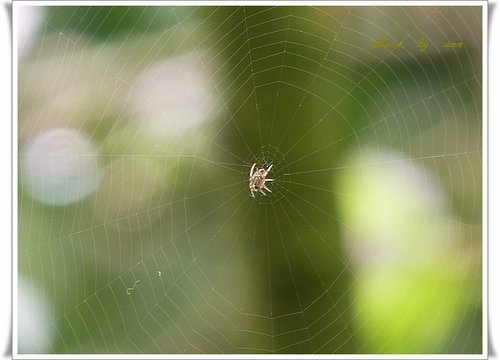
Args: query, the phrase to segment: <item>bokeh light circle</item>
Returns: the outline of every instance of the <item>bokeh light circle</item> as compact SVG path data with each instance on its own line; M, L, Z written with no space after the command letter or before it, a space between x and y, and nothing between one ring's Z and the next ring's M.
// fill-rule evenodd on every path
M66 205L80 201L95 190L99 181L99 174L96 150L89 138L80 131L65 128L49 129L37 135L28 141L21 151L21 176L23 187L33 198L47 205Z

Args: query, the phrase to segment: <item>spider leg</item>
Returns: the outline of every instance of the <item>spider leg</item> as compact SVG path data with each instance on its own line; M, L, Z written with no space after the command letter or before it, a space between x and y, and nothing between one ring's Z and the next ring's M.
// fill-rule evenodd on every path
M270 189L265 186L264 185L264 189L268 191L268 192L272 192Z
M265 182L270 181L274 181L274 179L265 179Z
M261 189L258 191L265 196L266 196L266 193Z
M273 166L273 164L272 164L267 168L266 173L270 172L270 171Z
M252 166L251 170L250 171L250 177L253 175L256 164L255 162Z
M255 198L254 192L251 190L250 195L251 197Z

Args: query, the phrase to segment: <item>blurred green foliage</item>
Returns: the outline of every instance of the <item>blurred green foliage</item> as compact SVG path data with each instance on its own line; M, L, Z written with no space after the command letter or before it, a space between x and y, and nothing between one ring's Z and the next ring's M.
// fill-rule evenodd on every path
M152 32L164 31L167 28L176 24L184 18L185 14L184 9L189 10L189 8L182 7L176 8L175 14L171 7L105 6L54 6L52 7L47 7L47 31L59 33L62 29L66 33L84 35L89 36L99 41L118 41L130 36L131 32L141 34Z

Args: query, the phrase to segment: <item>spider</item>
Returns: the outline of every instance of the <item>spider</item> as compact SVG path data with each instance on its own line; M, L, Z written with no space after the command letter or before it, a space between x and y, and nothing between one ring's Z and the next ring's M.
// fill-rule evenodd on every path
M267 174L270 172L273 166L272 164L266 169L262 168L254 171L255 167L256 167L256 163L254 163L250 171L249 183L249 187L251 192L250 195L255 198L254 192L259 192L265 196L267 194L262 190L264 189L270 192L273 192L268 188L266 186L266 182L271 182L275 179L266 179Z

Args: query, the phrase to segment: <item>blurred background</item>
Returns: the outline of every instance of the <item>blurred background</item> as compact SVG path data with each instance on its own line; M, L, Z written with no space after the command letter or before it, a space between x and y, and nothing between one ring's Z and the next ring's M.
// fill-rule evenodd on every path
M19 353L198 353L473 354L482 352L482 7L116 7L82 6L37 7L15 6L18 41L18 347ZM253 163L262 168L272 164L270 194L249 197L248 180Z

